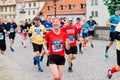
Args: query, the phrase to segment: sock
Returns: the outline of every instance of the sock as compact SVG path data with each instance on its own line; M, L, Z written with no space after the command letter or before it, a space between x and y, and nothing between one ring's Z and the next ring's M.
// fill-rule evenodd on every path
M111 47L107 46L106 47L106 51L105 52L107 53L109 48Z
M116 67L117 66L115 66L111 68L111 73L113 73L117 72Z
M79 51L81 51L82 44L80 42L79 47Z

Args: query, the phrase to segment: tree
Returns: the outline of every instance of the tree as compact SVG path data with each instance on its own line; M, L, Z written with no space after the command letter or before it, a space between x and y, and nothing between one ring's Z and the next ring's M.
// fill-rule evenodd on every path
M120 0L103 0L104 3L107 7L110 15L113 15L115 13L115 9L119 7L120 7Z

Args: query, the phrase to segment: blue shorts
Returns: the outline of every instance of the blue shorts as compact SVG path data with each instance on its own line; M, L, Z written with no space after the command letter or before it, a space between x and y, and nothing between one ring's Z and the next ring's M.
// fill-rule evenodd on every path
M14 41L15 37L15 34L9 34L9 39L13 39Z
M86 38L90 36L89 35L88 33L82 33L82 38Z

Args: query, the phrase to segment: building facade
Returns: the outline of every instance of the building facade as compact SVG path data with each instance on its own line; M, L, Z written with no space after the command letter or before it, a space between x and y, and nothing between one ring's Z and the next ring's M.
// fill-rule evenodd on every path
M96 22L98 23L98 26L106 26L106 20L107 22L109 18L109 14L106 6L104 5L103 0L87 0L86 3L87 4L86 11L87 9L86 14L86 16L89 20L89 16L93 16L93 19L97 21Z
M0 0L0 16L7 20L10 19L11 19L16 17L16 0Z
M24 0L24 3L21 2L21 0L17 0L16 10L17 8L16 15L16 16L19 20L23 15L21 17L21 12L20 14L21 9L24 9L25 13L24 15L24 19L32 19L37 15L38 15L40 10L41 10L45 3L46 2L40 2L36 0Z
M76 17L81 17L85 16L86 12L86 0L58 0L56 3L56 13L57 17L66 17L66 18L70 16L74 18L75 21ZM41 12L42 12L43 16L50 15L52 15L54 18L55 12L55 3L52 1L48 1L50 2L46 2L44 7L43 8Z

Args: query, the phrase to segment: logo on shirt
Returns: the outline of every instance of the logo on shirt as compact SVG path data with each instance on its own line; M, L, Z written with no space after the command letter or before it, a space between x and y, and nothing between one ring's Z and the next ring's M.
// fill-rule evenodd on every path
M62 46L63 48L62 41L60 40L56 40L52 41L52 48L53 52L63 51L62 50Z
M75 30L73 29L69 29L68 31L67 29L67 34L74 34L75 32Z
M4 37L3 33L0 33L0 40L3 40L4 38Z
M36 29L34 30L35 36L43 36L43 34L41 29Z

